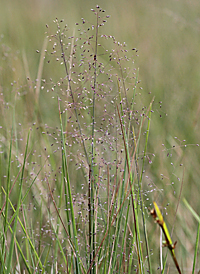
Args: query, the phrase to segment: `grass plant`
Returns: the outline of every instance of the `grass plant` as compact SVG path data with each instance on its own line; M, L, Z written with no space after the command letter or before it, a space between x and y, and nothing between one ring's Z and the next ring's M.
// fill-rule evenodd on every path
M190 266L192 273L198 273L199 233L199 216L186 201L188 213L183 216L177 212L184 212L181 195L185 173L181 163L184 157L183 150L190 145L176 138L172 140L168 135L167 145L162 144L162 152L166 155L164 159L160 156L164 172L158 179L154 152L149 142L153 115L161 116L160 112L161 102L157 103L156 98L150 93L145 93L140 84L139 71L134 65L139 52L135 47L129 50L127 44L118 42L113 35L104 34L104 27L109 17L104 9L98 6L91 10L94 19L93 24L83 18L81 23L76 23L76 28L72 32L63 20L55 19L54 26L47 26L47 30L40 55L36 80L32 81L27 55L23 52L22 61L27 80L12 81L10 94L2 94L1 111L2 121L0 137L1 145L1 208L0 225L1 229L0 246L0 273L85 273L90 274L111 273L173 273L176 269L164 251L160 262L158 258L159 237L149 216L149 209L154 203L155 209L152 213L163 229L168 248L175 257L173 244L160 210L155 201L162 199L163 212L169 215L169 221L174 220L174 233L178 243L176 252L182 273L191 273L185 270ZM182 225L185 220L193 226L198 222L197 230L194 237L188 231L187 226ZM194 240L193 247L184 244L185 237ZM199 145L191 144L190 150ZM163 181L164 188L156 181ZM174 211L174 203L180 206ZM52 71L51 76L45 71ZM165 258L164 267L161 261ZM192 259L185 260L190 255ZM166 204L170 206L168 210Z

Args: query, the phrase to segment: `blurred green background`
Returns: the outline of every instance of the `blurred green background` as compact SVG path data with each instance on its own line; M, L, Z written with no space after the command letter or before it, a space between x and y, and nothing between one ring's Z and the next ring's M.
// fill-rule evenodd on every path
M200 202L200 167L200 152L196 144L200 142L200 124L199 120L200 106L200 1L176 0L161 1L155 0L131 0L116 1L112 0L93 1L89 0L77 0L69 1L59 0L55 1L51 0L0 0L0 39L1 48L0 81L1 101L5 103L12 101L13 96L11 83L15 80L25 84L27 75L24 66L23 55L27 60L31 79L35 80L37 76L40 56L35 50L41 50L43 46L47 23L51 33L55 33L55 27L52 22L55 18L64 19L73 33L75 22L81 22L81 18L94 22L94 15L90 10L99 4L111 17L101 31L114 36L119 42L126 42L129 48L137 48L139 56L135 62L135 67L139 69L139 78L141 82L144 103L149 101L149 91L155 98L152 119L148 152L156 154L152 166L149 170L149 175L154 183L161 187L170 185L169 191L173 193L173 189L170 184L174 179L181 178L177 186L176 203L184 170L177 167L182 163L185 169L184 175L183 194L194 208L199 214ZM191 226L191 231L196 224L183 217L184 205L180 204L180 210L182 217L182 225ZM9 125L9 117L3 116L5 112L1 109L2 123ZM46 78L53 68L45 68L43 73ZM160 174L167 178L164 184ZM40 98L41 105L43 105L43 98L41 93ZM188 239L188 246L192 249L189 242L194 240ZM166 155L169 151L171 159ZM192 233L184 232L195 237ZM58 71L52 71L56 75ZM184 148L185 143L189 146ZM174 145L176 149L171 149Z

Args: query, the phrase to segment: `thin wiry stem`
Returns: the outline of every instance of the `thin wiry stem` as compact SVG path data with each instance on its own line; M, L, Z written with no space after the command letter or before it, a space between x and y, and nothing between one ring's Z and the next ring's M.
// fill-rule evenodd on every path
M93 99L92 118L92 150L91 154L92 154L91 164L89 186L90 190L89 191L91 195L89 196L90 198L89 204L90 208L89 215L90 220L89 225L89 229L90 245L91 249L90 254L90 263L91 263L95 255L95 248L96 250L95 243L95 230L94 213L95 215L94 208L94 142L95 122L95 102L96 94L97 74L97 53L98 39L99 19L99 14L97 11L96 16L97 14L96 31L95 43L94 62L94 73L93 92ZM95 272L94 265L93 267L93 273Z
M75 101L71 84L71 80L68 69L67 64L67 63L64 50L63 43L61 35L59 28L58 27L59 35L59 42L61 50L61 57L63 58L63 62L65 67L66 77L67 75L68 84L70 92L70 93L74 107L74 109L76 117L76 121L77 121L80 134L81 142L82 142L84 151L88 165L89 167L89 160L88 155L85 144L82 133L82 131L80 123L76 106Z

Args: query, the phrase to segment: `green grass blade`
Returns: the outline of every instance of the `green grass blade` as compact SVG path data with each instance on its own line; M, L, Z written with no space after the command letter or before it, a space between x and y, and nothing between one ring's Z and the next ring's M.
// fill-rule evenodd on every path
M44 261L43 267L44 265L42 272L42 274L45 273L45 267L47 263L49 258L49 254L51 247L50 245L49 247ZM52 264L53 266L53 261Z
M80 255L78 242L76 224L74 212L73 202L72 198L70 181L68 172L67 161L66 149L65 144L65 140L63 132L62 119L60 111L59 113L60 118L61 134L63 148L62 151L62 158L64 162L63 164L65 173L65 184L67 188L69 200L70 209L72 221L73 239L74 241L76 257L76 266L77 274L81 273L80 270ZM68 207L68 204L66 204L66 207Z
M133 198L135 194L134 185L133 181L134 183L133 176L131 170L131 161L129 153L128 140L126 132L124 117L123 112L122 103L120 111L118 106L117 105L118 114L120 122L123 137L124 145L124 149L125 149L127 165L128 169L128 173L130 177L129 179L131 191L132 192L131 195L133 212L134 222L136 237L137 253L138 257L138 261L139 269L140 273L144 273L143 259L142 252L141 242L140 237L140 233L138 220L137 207L135 199ZM118 85L119 97L121 103L121 89L120 91L119 80L118 82Z
M194 210L189 204L185 198L184 197L183 201L188 209L189 209L195 219L197 220L198 224L197 233L196 240L195 249L194 256L193 265L192 274L196 273L195 272L195 267L197 258L198 250L199 239L200 229L200 218L196 212Z
M1 268L0 273L5 274L6 272L6 267L4 261L3 255L0 249L0 260ZM2 215L3 216L4 216L3 212Z
M2 246L2 255L3 257L6 256L5 251L6 253L5 248L6 236L7 236L6 232L7 230L8 214L8 208L9 200L8 200L10 189L10 181L11 165L12 149L13 130L13 126L12 125L11 134L10 144L9 155L8 162L7 179L7 194L6 199L5 210L4 227L4 234ZM4 259L3 260L4 262Z
M14 248L15 237L16 233L18 217L19 215L19 211L21 203L22 189L23 182L23 178L25 166L27 153L28 149L28 145L29 139L30 131L29 131L27 139L26 147L24 157L24 159L22 171L20 183L20 187L17 206L16 213L16 215L14 223L13 232L11 239L11 241L9 251L9 255L6 262L7 268L7 273L10 273L10 269L12 264L12 260ZM8 200L8 197L9 193L8 193L7 198Z
M198 215L189 204L185 198L184 197L183 201L192 214L193 216L197 221L198 222L200 223L200 216L198 216Z
M192 274L196 273L195 272L195 267L197 258L198 250L199 239L200 231L200 221L198 224L197 234L196 239L195 250L194 254L193 267Z
M148 141L150 129L151 116L152 104L154 100L154 98L150 104L149 109L149 115L147 130L145 145L145 147L143 157L143 162L141 172L140 181L138 185L139 189L139 192L141 204L141 208L143 224L144 234L146 246L147 257L149 269L149 273L152 273L151 263L149 247L148 240L146 225L146 223L144 211L143 202L143 198L141 194L141 187L143 174L145 162Z
M42 262L41 262L37 252L25 228L18 215L17 214L17 213L11 201L10 200L9 198L9 202L12 208L12 209L16 215L15 217L18 221L21 226L23 231L27 238L30 246L33 251L35 256L36 256L38 263L39 261L39 266L40 266L42 270L43 268ZM13 219L11 219L9 225L9 227L11 227L10 224L12 223ZM2 188L5 194L6 195L7 195L4 189ZM14 232L12 229L12 233L14 236Z
M30 268L29 263L25 257L23 253L20 245L16 238L15 237L15 242L22 258L25 265L29 274L32 274L32 272ZM7 223L8 227L8 228L13 236L14 233L9 223ZM5 219L5 216L2 212L2 214ZM6 271L7 274L7 267L5 267ZM4 270L3 273L5 273Z
M119 212L115 229L115 235L113 245L114 249L113 250L112 264L111 268L111 272L112 274L115 270L117 257L117 248L119 243L120 231L121 227L123 226L124 231L122 245L121 243L122 248L123 248L125 240L127 229L128 218L130 211L129 212L130 206L130 202L128 202L128 204L125 221L125 227L124 225L123 218L123 214L125 205L124 201L123 203L118 203L118 212ZM126 162L125 162L123 179L121 183L120 181L120 188L117 200L122 201L123 201L126 199L127 199L125 191L125 186L127 166ZM123 253L121 253L120 257L119 266L119 270L120 272L123 257Z
M135 250L134 246L135 238L135 234L132 239L131 247L130 254L129 262L128 269L128 274L132 274L133 272L133 268L132 270L133 264L133 257Z
M130 200L128 203L126 216L125 221L125 225L123 229L124 229L124 231L122 243L122 249L124 246L126 237L127 229L128 220L129 214L130 204ZM119 263L119 271L121 271L122 262L123 258L123 252L121 252Z

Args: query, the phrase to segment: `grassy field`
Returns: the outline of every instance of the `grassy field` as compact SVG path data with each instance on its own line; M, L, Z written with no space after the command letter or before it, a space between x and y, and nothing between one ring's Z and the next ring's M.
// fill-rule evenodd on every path
M200 56L199 52L200 32L200 1L154 1L91 1L46 1L2 0L0 12L0 116L0 169L1 187L0 206L1 210L0 273L162 273L178 273L169 250L160 243L160 230L150 214L154 200L159 205L173 240L177 242L175 252L182 273L199 273L200 269L198 238L199 234L200 197L200 147L199 115L200 111ZM103 11L95 6L101 4ZM168 244L168 249L174 249Z

